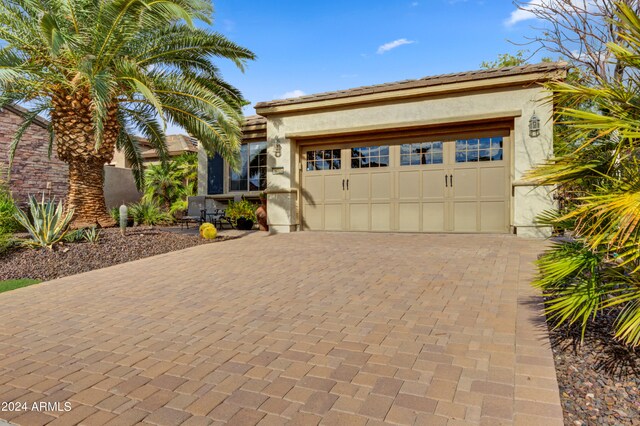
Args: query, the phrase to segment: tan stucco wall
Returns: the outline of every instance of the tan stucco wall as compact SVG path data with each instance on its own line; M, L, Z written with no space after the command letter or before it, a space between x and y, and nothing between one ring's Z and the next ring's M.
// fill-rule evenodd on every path
M269 142L268 170L269 214L270 227L276 232L288 232L298 228L297 192L299 187L296 157L298 149L295 140L287 138L288 135L315 132L320 133L355 127L379 126L400 127L405 123L436 121L458 122L469 116L512 114L516 111L521 111L520 117L514 117L513 144L513 157L511 165L512 183L518 184L526 171L550 156L552 152L552 137L551 104L544 102L547 94L538 84L525 87L512 88L466 93L415 100L396 101L392 103L354 107L348 109L315 111L286 116L268 116L267 131ZM523 186L517 186L511 202L511 225L516 226L518 235L529 237L547 235L549 230L535 227L534 218L538 213L553 206L553 201L547 190ZM541 135L536 138L529 137L528 122L534 111L541 121ZM278 159L274 155L274 142L278 138L282 145L282 155ZM284 167L285 173L281 175L271 174L272 167Z
M269 115L267 119L268 151L268 184L269 220L271 232L290 232L299 229L298 191L299 193L298 145L292 135L333 133L341 129L390 127L396 128L415 123L462 123L470 117L509 117L513 122L511 158L511 184L515 184L510 202L511 215L510 224L516 227L519 236L530 237L541 237L549 235L550 229L535 227L534 220L538 214L554 205L550 192L546 189L522 185L523 174L552 155L552 106L547 100L548 93L535 83L529 83L524 86L462 92L415 99L398 99L384 103L360 105L332 109ZM207 156L200 147L199 154L199 195L206 195L207 169ZM529 137L528 122L534 111L541 121L541 135L536 138ZM281 157L275 157L275 145L277 139L282 147ZM283 167L284 174L272 174L273 167Z

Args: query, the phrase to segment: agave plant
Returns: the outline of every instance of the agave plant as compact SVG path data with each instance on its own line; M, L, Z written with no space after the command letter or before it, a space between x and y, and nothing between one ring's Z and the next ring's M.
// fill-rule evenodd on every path
M41 203L37 201L34 196L29 196L29 208L31 217L26 213L19 209L15 214L15 218L27 231L32 238L25 243L28 245L52 249L54 245L64 238L74 214L73 208L65 213L62 200L56 205L54 200L46 203L43 195Z

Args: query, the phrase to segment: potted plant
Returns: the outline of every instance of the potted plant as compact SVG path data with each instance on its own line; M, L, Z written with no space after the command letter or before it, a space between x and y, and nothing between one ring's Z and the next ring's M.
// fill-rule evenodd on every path
M260 231L268 231L269 229L267 222L267 196L265 192L261 192L259 196L260 200L260 206L256 209L255 213L259 227Z
M230 201L225 214L239 230L251 230L256 220L255 211L257 206L245 199L241 200L236 202Z

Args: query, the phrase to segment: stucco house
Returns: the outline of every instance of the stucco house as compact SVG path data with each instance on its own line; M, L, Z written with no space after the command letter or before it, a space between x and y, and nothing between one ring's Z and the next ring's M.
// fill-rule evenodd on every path
M541 83L566 77L566 63L542 63L532 65L450 74L259 103L255 106L259 116L247 119L242 150L243 166L239 173L231 172L219 157L208 158L202 149L199 155L199 193L220 202L243 195L253 197L263 190L268 194L268 221L272 232L313 231L510 233L528 237L546 236L550 230L536 226L535 216L554 205L550 188L537 188L522 180L524 173L550 156L553 148L552 106Z

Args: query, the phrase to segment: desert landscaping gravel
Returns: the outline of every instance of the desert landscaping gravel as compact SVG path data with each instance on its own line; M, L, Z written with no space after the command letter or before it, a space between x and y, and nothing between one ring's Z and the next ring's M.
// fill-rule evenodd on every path
M587 332L583 343L579 344L580 336L577 330L568 333L566 327L550 331L558 381L563 409L565 425L580 426L585 425L640 425L640 349L635 350L625 347L613 339L610 332L614 316L600 315Z
M223 241L232 237L220 237L210 241L202 239L195 235L186 235L168 232L155 228L136 227L128 230L126 236L122 236L119 229L102 229L98 243L94 244L88 242L72 243L63 243L56 246L54 250L25 248L14 251L0 258L0 280L27 278L49 280L102 268L147 257L183 249L201 244Z

